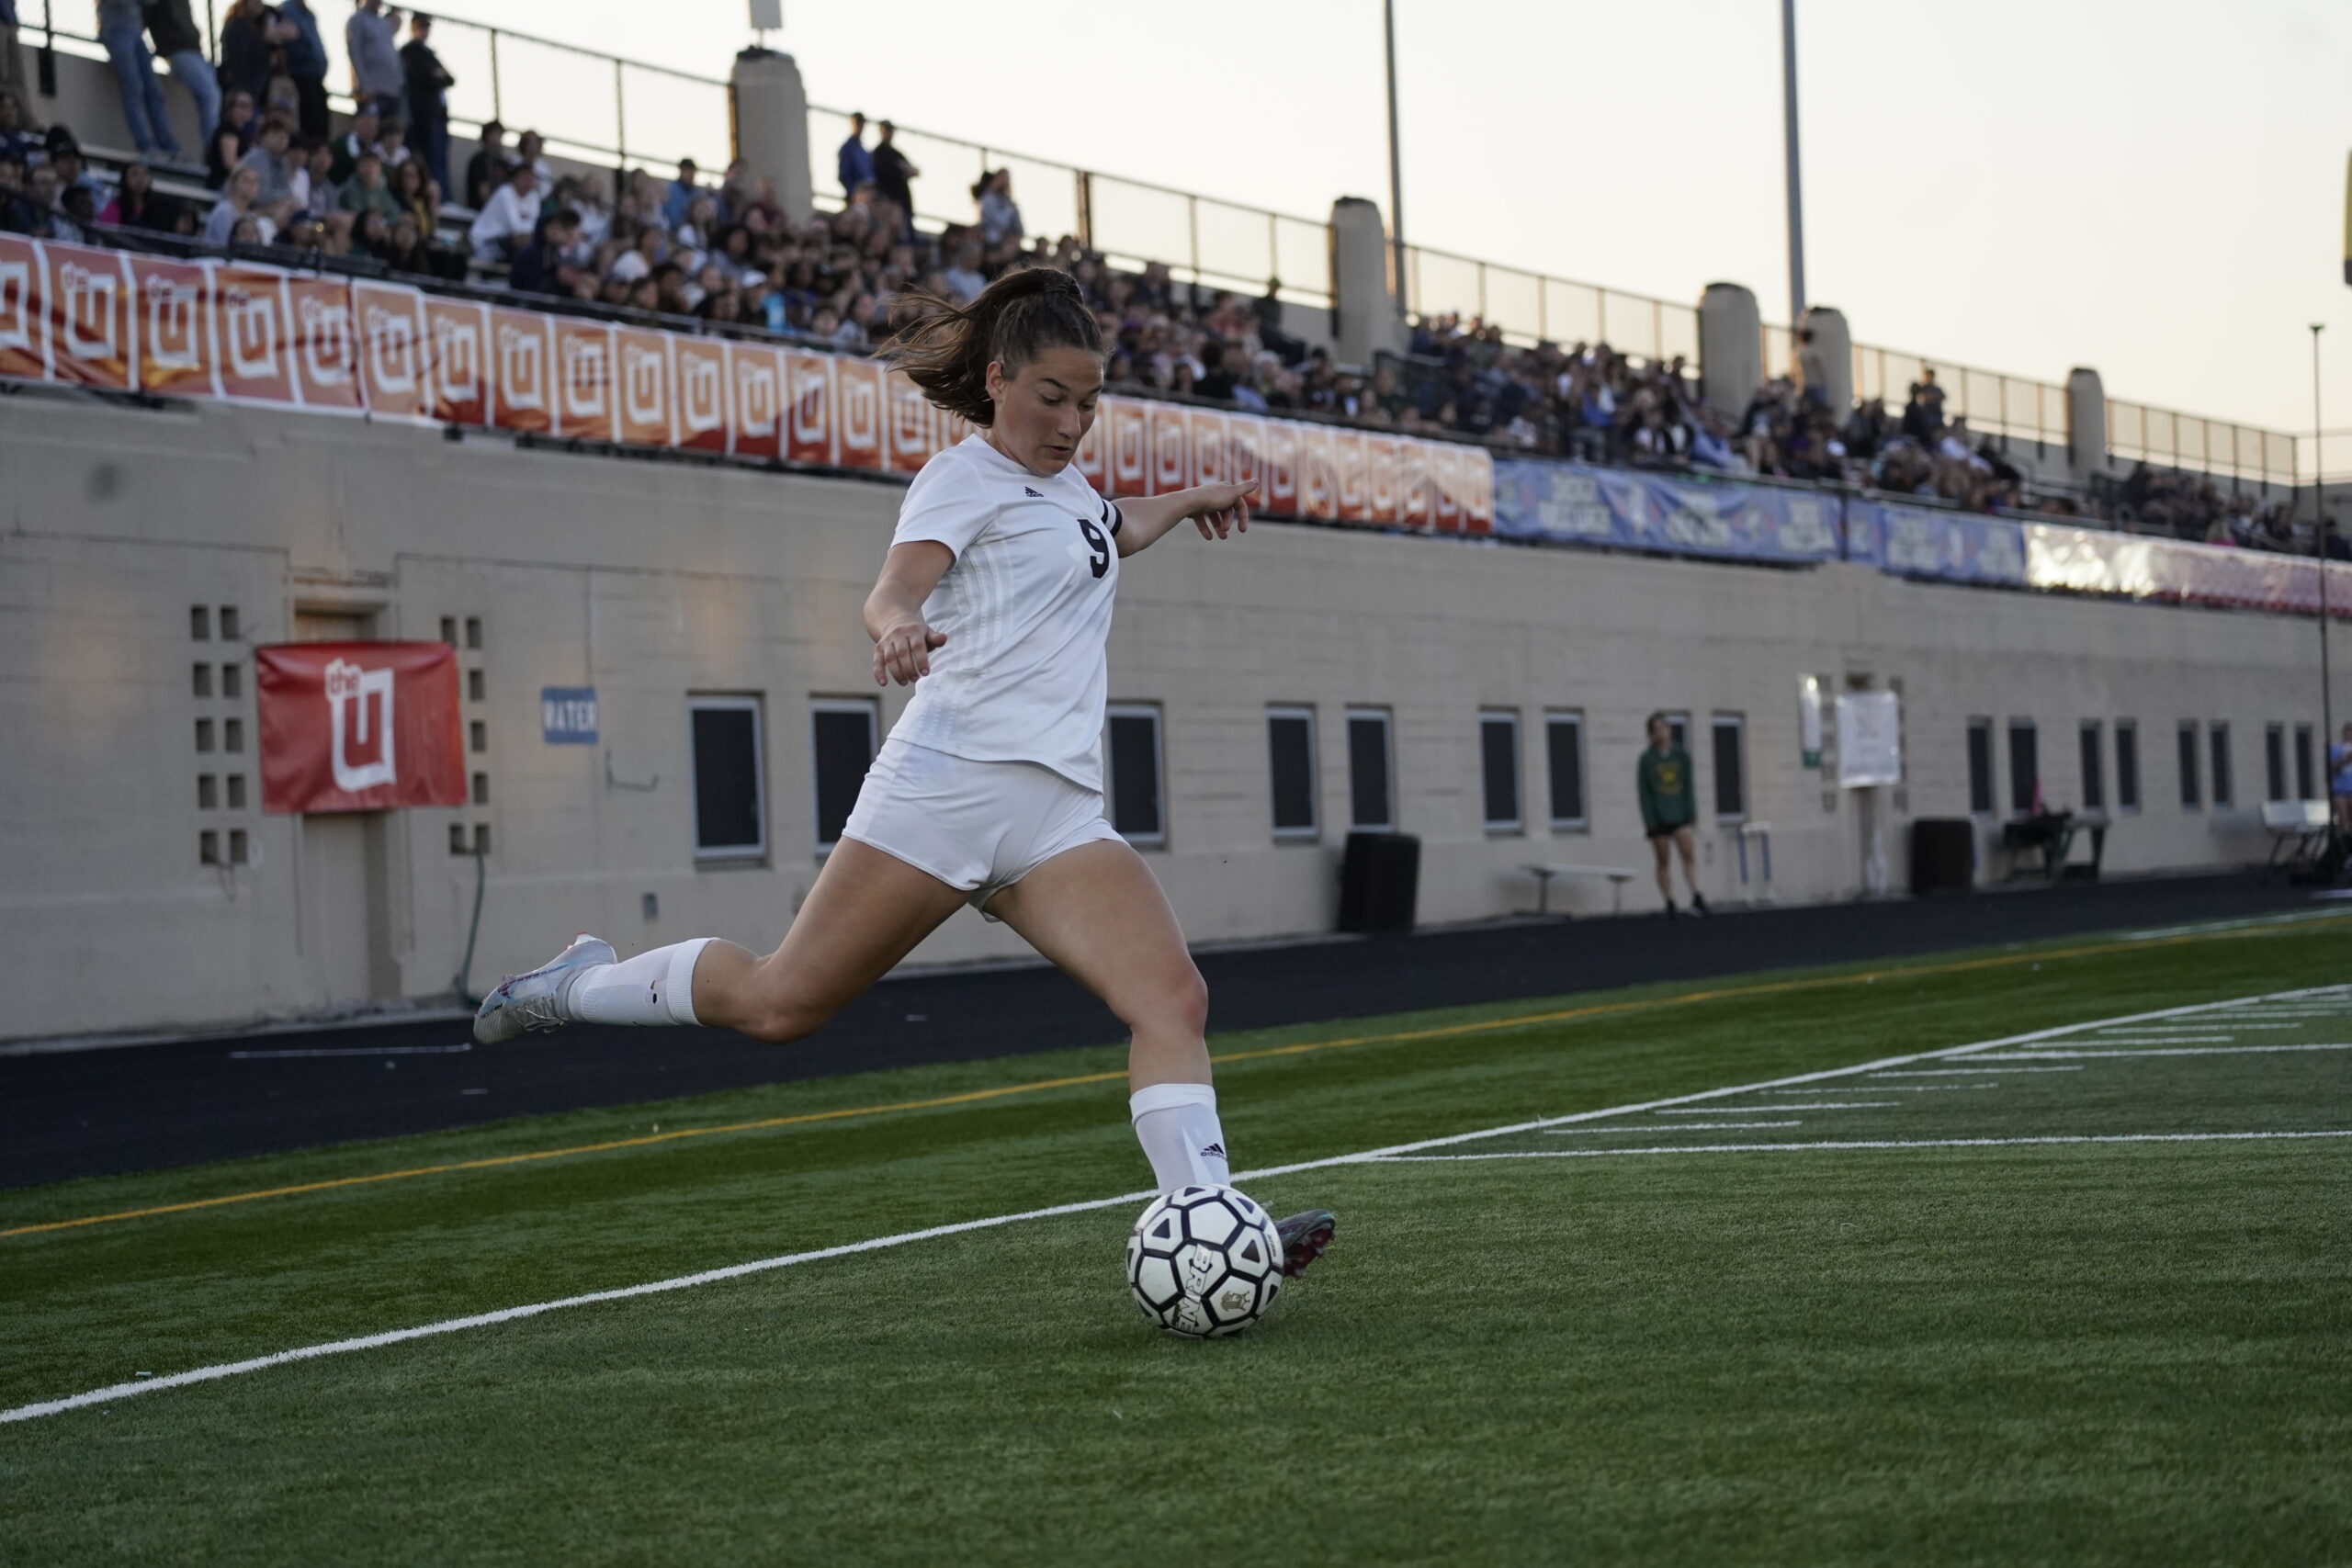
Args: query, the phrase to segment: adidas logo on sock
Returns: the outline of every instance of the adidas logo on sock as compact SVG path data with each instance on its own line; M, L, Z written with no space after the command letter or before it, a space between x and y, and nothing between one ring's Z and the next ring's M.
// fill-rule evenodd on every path
M1024 495L1030 498L1044 499L1042 493L1030 487L1024 486Z
M1227 1152L1222 1143L1213 1143L1199 1151L1203 1157L1227 1158Z

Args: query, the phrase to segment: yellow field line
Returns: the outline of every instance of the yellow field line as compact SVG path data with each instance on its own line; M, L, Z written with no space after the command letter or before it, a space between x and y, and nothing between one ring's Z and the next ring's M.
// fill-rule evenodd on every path
M770 1118L311 1182L15 1227L0 1231L5 1238L344 1188L503 1167L664 1144L679 1140L968 1104L1026 1093L1124 1080L1122 1070L1001 1086L934 1098ZM1881 979L1938 976L1986 969L2276 933L2276 927L2254 927L2150 940L2123 949L2112 941L2066 949L2034 951L1933 965L1905 966L1847 975L1714 988L1655 998L1590 1005L1501 1019L1310 1042L1215 1055L1214 1063L1227 1064L1379 1043L1396 1043L1507 1030L1704 1002L1874 983ZM2320 924L2352 916L2349 911L2297 926Z

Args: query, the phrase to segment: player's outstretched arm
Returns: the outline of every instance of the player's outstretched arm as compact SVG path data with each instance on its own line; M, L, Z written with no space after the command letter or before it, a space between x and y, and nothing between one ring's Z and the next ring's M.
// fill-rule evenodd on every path
M945 645L946 635L928 627L921 608L956 558L947 546L935 541L919 540L892 546L864 610L864 626L876 644L873 671L878 686L894 680L904 686L929 673L930 651Z
M1248 497L1257 489L1255 483L1201 486L1159 496L1120 502L1124 522L1116 540L1121 558L1133 556L1150 546L1185 519L1193 519L1204 538L1224 539L1236 531L1246 532L1249 519Z

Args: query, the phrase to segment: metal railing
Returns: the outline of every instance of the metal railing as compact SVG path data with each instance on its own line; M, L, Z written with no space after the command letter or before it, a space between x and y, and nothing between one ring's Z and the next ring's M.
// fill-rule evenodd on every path
M1524 346L1539 342L1607 344L1613 349L1639 360L1669 361L1678 355L1695 366L1699 359L1698 312L1690 306L1490 263L1411 243L1405 246L1404 303L1409 314L1424 318L1454 315L1499 327L1506 340Z
M1333 303L1329 223L1102 173L893 122L895 143L920 172L912 186L918 220L941 226L975 224L978 212L972 188L987 171L1010 170L1012 194L1029 237L1070 235L1125 271L1161 262L1178 281L1261 294L1278 278L1283 299L1322 308ZM808 111L811 187L821 204L837 209L844 198L838 175L838 154L850 131L847 112L811 105Z
M2122 400L2108 399L2108 448L2111 457L2267 484L2292 486L2297 482L2299 444L2296 436L2159 409Z
M724 169L734 154L731 85L725 79L679 71L506 28L491 27L436 13L429 42L456 80L447 96L452 121L474 127L494 118L514 137L526 130L537 130L552 154L611 167L636 162L664 168L687 156L712 172ZM321 6L322 35L330 59L329 85L340 96L351 81L342 29L333 13Z
M714 172L724 168L733 154L732 96L729 82L622 58L565 43L435 13L430 43L456 81L447 96L452 127L477 131L486 120L498 119L514 136L537 129L552 155L610 168L631 162L666 167L687 156ZM22 25L19 45L29 50L52 39L62 52L103 62L107 57L97 39L50 25L60 0L44 0L44 26ZM320 15L322 41L329 57L327 82L332 107L347 113L351 107L349 60L334 13Z

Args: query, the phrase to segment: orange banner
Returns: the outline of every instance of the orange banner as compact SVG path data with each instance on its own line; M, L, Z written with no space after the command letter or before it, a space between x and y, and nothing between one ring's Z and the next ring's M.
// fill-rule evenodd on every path
M667 333L671 344L673 412L676 445L683 449L717 453L729 450L729 380L727 344L721 340Z
M610 333L616 438L624 444L668 447L678 444L673 420L671 334L660 331L617 326Z
M907 378L869 359L681 334L429 295L410 285L303 275L246 263L153 257L0 235L0 377L198 397L731 455L751 459L910 474L970 432L967 423L932 405ZM1129 498L1229 480L1259 484L1254 507L1268 515L1486 534L1493 525L1494 460L1484 448L1240 412L1106 396L1075 460L1079 472L1103 493Z

